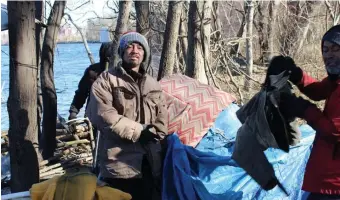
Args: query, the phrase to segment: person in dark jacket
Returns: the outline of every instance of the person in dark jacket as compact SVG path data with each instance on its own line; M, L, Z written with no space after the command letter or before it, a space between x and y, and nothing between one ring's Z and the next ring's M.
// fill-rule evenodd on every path
M75 94L72 103L70 107L69 112L70 113L68 118L69 120L74 119L78 116L77 115L80 111L80 110L84 105L86 101L89 102L87 99L89 98L90 90L93 83L102 72L108 67L110 59L113 53L112 44L112 42L108 42L102 44L99 51L100 62L91 65L87 68L86 68L85 72L78 85L78 89L75 92Z
M288 57L281 57L281 64L285 66L290 72L290 81L299 87L301 92L314 101L326 100L324 110L322 111L309 101L300 97L290 96L284 99L283 103L289 105L284 112L305 119L309 125L316 130L316 135L310 157L307 164L304 177L304 181L302 189L311 193L307 200L313 200L340 199L340 24L329 29L322 38L322 54L328 76L322 80L318 81L309 76L298 67L297 67L292 59Z

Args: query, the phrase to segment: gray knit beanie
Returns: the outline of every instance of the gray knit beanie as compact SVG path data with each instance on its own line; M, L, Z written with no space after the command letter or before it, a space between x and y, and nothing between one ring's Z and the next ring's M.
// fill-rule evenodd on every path
M136 42L140 44L144 49L144 57L143 62L145 67L148 67L150 58L150 47L149 47L147 39L141 34L137 32L127 32L121 36L119 44L118 52L121 58L123 59L124 50L126 49L128 45L134 42Z

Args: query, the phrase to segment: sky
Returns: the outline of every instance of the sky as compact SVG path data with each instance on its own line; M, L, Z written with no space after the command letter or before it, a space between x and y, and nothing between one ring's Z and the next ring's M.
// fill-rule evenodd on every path
M114 7L113 3L113 0L67 0L65 12L69 13L74 21L80 26L85 26L86 24L87 19L94 18L95 18L97 14L99 17L106 17L112 13L112 10L108 9L106 5L107 1L111 2L109 3L110 6ZM90 2L73 11L70 10L67 8L74 9L86 2ZM48 16L50 12L50 8L48 5L46 8L47 16ZM2 5L3 4L7 4L7 0L1 0ZM54 1L55 0L51 0L52 6Z

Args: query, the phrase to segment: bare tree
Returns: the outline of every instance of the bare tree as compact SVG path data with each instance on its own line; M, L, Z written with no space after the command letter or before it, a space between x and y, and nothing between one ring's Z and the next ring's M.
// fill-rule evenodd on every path
M40 64L41 58L40 60L41 55L42 37L42 26L39 22L36 25L35 35L36 41L36 50L37 80L38 87L37 90L37 96L38 94L37 101L37 112L38 132L38 138L41 137L41 127L40 127L42 116L43 107L42 102L41 88L40 73ZM35 19L40 21L41 23L43 20L43 15L44 17L43 8L43 1L35 1L36 10L35 13ZM40 152L38 155L40 161L41 157Z
M56 128L57 106L57 98L54 81L54 50L57 43L57 39L60 25L64 12L66 1L55 1L52 8L48 21L46 30L44 40L42 51L41 70L41 81L43 100L43 133L41 141L43 150L42 154L45 159L53 156L56 146Z
M242 38L244 34L245 30L246 22L246 13L247 11L245 7L244 6L243 10L234 9L236 11L242 15L242 20L241 18L240 26L237 32L236 37L237 38ZM232 56L237 56L239 52L240 46L240 40L238 40L231 46L229 54Z
M8 10L9 26L9 41L10 63L10 72L9 95L7 103L9 118L9 145L11 176L11 191L14 192L26 191L31 188L32 184L39 182L39 170L37 153L38 151L38 135L37 112L37 69L35 33L35 2L29 1L9 1L7 6Z
M331 18L333 22L333 26L338 24L338 23L340 19L340 2L339 0L335 1L329 2L329 0L325 0L324 2L326 6ZM333 2L333 6L332 4Z
M256 16L257 16L257 20L254 20L254 24L258 34L258 41L260 49L259 53L259 57L258 62L264 64L268 62L267 58L268 58L269 49L268 36L268 32L266 24L268 23L267 16L267 7L269 2L263 2L257 1L256 4L257 11Z
M134 1L136 13L137 21L136 27L137 31L148 38L149 38L150 25L149 24L149 6L150 2L148 1Z
M179 43L180 41L180 46L181 52L182 54L180 59L184 60L184 62L182 62L182 66L183 64L186 68L187 55L188 51L188 39L187 34L188 34L187 30L187 26L188 22L187 23L188 15L188 10L189 4L186 0L183 7L182 6L182 10L180 24L180 28L179 35L180 33L180 38Z
M253 0L248 0L246 1L247 15L246 19L247 29L246 46L246 50L247 68L247 75L251 77L253 72L253 47L252 43L253 39L252 40L253 28L253 24L254 8L254 4ZM247 80L245 85L248 90L250 89L250 81Z
M274 49L275 28L275 26L277 19L277 12L279 5L279 0L269 1L269 21L267 30L268 38L268 49L269 51L267 55L267 60L269 60L273 57Z
M307 27L309 21L308 17L309 13L312 13L313 9L313 4L317 4L320 2L314 1L304 1L306 2L298 1L290 1L286 2L287 6L287 11L284 17L286 20L281 20L280 27L280 36L279 40L280 44L280 52L281 54L293 56L294 55L299 44L299 43L295 41L299 41L299 38L305 27Z
M212 34L211 34L215 41L217 41L221 39L221 21L220 19L218 10L219 6L218 1L213 1L212 8L212 23L211 21L212 27Z
M188 76L196 79L203 83L208 84L208 81L205 69L206 69L204 57L204 52L202 48L202 43L204 43L204 38L202 38L202 31L204 36L203 28L206 24L204 25L203 12L211 12L211 8L204 10L205 6L210 2L208 1L191 1L190 4L189 9L188 32L188 46L189 46L188 50L187 65L185 73ZM210 26L210 21L207 26L211 27Z
M158 76L158 80L159 80L165 76L171 75L173 73L175 62L176 50L176 46L178 38L178 34L179 30L181 15L182 10L181 9L183 5L183 1L170 1L169 4L167 20L165 33L164 35L164 39L162 52L159 69Z
M113 53L113 62L112 60L113 66L116 66L119 60L118 49L118 44L120 36L127 30L129 17L130 9L131 11L132 1L130 0L126 0L128 1L119 1L119 13L115 30L114 34L113 45L114 52Z

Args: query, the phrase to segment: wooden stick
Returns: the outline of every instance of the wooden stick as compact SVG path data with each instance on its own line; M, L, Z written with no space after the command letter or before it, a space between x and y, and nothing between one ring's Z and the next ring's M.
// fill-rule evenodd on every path
M66 141L73 140L74 138L74 136L72 135L67 134L63 135L60 135L56 137L58 139L62 141ZM82 132L75 134L80 138L85 138L89 136L89 132Z
M46 172L50 170L61 166L61 163L58 163L53 165L40 169L40 173L42 173Z
M48 159L49 160L44 160L39 163L39 167L41 167L49 163L50 161L58 159L63 156L59 154L55 156Z
M42 177L55 174L57 172L63 172L63 170L64 172L63 167L59 167L59 168L54 169L47 172L41 173L40 172L40 177Z
M90 143L87 139L83 139L78 141L73 141L61 143L57 144L57 147L65 147L77 144L86 144Z

